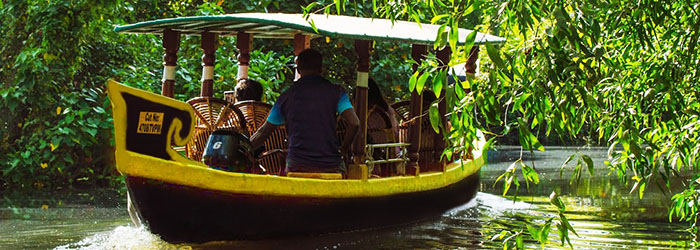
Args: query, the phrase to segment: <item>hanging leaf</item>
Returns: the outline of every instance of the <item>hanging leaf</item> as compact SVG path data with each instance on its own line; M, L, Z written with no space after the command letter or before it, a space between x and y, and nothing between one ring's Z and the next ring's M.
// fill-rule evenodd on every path
M424 87L428 77L430 75L428 72L424 72L418 79L416 85L416 90L418 93L422 93Z
M594 164L590 156L586 155L581 155L581 157L586 164L590 174L593 176L594 172Z
M429 109L429 116L432 128L436 133L440 133L440 126L441 121L438 106L438 101L434 101L431 105Z
M450 86L446 86L445 89L445 98L446 108L447 112L451 112L454 108L456 104L459 99L456 99L455 91L455 87L453 87L457 85L454 85Z
M518 110L522 111L522 103L526 101L531 95L530 93L524 93L519 96L518 97L515 101L512 109L513 111Z
M413 92L416 86L417 79L418 77L419 71L417 71L410 77L409 82L409 91L412 92Z
M444 48L443 47L447 45L448 39L448 33L450 32L445 31L446 27L447 27L447 23L443 24L438 28L438 30L436 40L433 45L434 45L434 49Z
M538 150L543 152L546 150L545 149L542 144L538 141L537 137L532 134L528 128L527 124L522 118L518 118L519 135L519 139L522 147L528 150Z
M563 212L565 210L565 206L564 204L559 197L559 195L555 192L557 191L553 191L550 195L550 203L558 208L558 210Z
M476 6L475 2L472 2L466 9L463 14L463 15L467 15L473 12L478 6Z
M462 87L461 84L454 84L455 93L457 97L459 100L463 99L466 95L466 93Z
M526 224L526 226L530 235L533 240L539 241L540 239L541 233L540 229L536 228L535 225L530 224Z
M442 91L443 87L443 83L445 79L444 73L445 71L443 70L438 73L438 76L433 78L433 90L436 97L436 98L440 98Z
M538 174L534 169L529 166L525 164L521 161L521 170L526 180L526 181L531 182L535 184L538 184L539 182L539 178Z
M506 68L505 67L498 50L490 43L486 41L485 46L487 50L487 53L492 62L497 66L502 69Z
M451 20L452 22L451 28L449 32L449 44L451 48L457 48L457 46L459 39L458 35L459 35L458 25L458 21L456 20Z
M431 21L432 24L435 24L440 20L444 18L446 18L450 16L449 14L441 14L443 15L438 15L432 18ZM377 0L373 0L375 1Z
M562 246L568 242L568 243L573 250L573 245L571 244L570 239L568 235L568 230L566 226L561 224L557 224L558 234L559 232L560 237L560 241Z
M475 29L466 36L464 47L465 58L469 58L471 51L472 48L474 44L478 29Z

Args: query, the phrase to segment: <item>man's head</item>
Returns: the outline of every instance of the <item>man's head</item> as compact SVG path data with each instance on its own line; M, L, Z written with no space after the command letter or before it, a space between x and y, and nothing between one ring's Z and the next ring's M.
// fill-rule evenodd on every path
M248 79L240 79L235 88L235 97L236 101L244 101L249 100L260 101L263 93L263 89L261 83L257 81Z
M311 49L306 49L299 53L296 59L297 70L301 76L312 75L317 74L321 74L322 66L322 55L318 51Z

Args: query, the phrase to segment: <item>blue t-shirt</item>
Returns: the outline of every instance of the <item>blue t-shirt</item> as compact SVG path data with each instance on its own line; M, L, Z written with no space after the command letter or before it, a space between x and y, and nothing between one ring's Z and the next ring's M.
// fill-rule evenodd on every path
M300 78L286 91L279 97L271 110L267 120L271 124L280 125L285 124L288 135L289 144L287 157L294 163L323 168L335 168L341 163L341 156L338 150L340 146L336 132L337 120L337 115L352 107L347 94L341 86L333 84L318 74Z

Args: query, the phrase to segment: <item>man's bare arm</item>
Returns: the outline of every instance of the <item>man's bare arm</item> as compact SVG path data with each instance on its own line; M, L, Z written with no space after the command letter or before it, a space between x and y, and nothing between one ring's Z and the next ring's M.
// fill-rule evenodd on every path
M266 121L251 137L250 140L253 147L255 149L259 148L264 142L278 126L270 123Z
M344 137L340 150L343 155L347 153L358 133L360 123L358 118L353 108L349 108L342 112L341 117L345 120L347 124L345 132Z

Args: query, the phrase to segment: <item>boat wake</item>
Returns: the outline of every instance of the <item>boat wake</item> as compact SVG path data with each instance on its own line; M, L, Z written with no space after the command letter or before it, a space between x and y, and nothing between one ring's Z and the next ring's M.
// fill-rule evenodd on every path
M120 226L110 231L98 233L88 237L78 242L56 247L54 250L92 250L115 249L135 249L144 250L173 249L193 249L189 246L179 246L171 244L161 240L158 236L151 233L144 227Z

